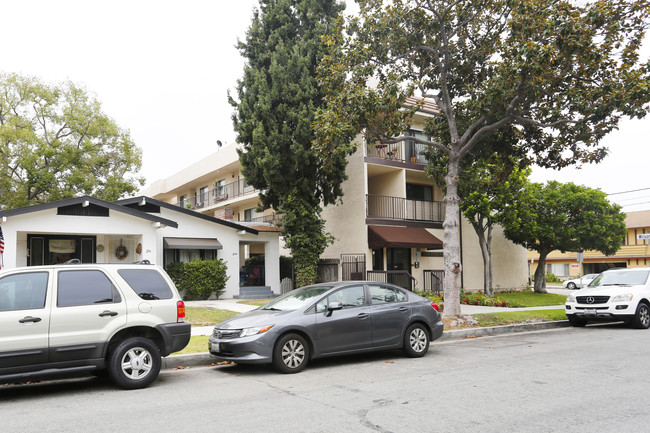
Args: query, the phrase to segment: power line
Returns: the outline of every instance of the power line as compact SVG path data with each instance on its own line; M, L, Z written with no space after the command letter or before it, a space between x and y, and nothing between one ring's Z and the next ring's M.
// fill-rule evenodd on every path
M619 192L607 194L607 196L622 194L636 192L641 191L650 190L650 188L643 188L639 189L633 190Z

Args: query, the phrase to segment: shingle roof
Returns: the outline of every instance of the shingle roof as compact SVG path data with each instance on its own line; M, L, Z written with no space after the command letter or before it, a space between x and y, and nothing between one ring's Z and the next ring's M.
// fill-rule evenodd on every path
M415 105L422 107L417 111L429 114L436 115L441 114L439 107L435 103L435 102L430 99L423 98L419 97L407 97L404 104L406 106L417 106Z
M650 227L650 210L646 210L644 211L626 212L626 226L628 229L633 228L643 228Z

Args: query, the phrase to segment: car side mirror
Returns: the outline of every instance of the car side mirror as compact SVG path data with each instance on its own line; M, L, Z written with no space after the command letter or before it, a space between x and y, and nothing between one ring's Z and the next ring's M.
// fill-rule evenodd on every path
M342 303L337 301L332 301L334 302L329 303L327 309L326 316L329 317L331 316L333 311L337 310L341 310L343 308L343 304Z

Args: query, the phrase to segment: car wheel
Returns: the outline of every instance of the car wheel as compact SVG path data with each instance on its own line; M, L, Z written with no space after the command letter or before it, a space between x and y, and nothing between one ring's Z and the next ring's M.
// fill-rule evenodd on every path
M407 330L405 334L403 349L406 355L410 357L420 357L425 355L429 348L429 335L426 328L422 325L417 323L410 326Z
M125 389L138 389L146 387L152 383L158 375L161 367L161 357L159 349L151 340L140 337L133 337L125 340L118 345L112 352L109 359L109 374L112 380L119 386Z
M302 371L307 365L309 358L309 347L305 339L301 336L297 334L288 334L281 337L277 342L274 348L273 359L273 364L276 369L283 373L296 373Z
M650 327L650 308L647 304L643 303L639 303L636 310L636 313L632 322L634 327L640 329L646 329Z
M571 282L570 281L567 285L567 288L571 290L575 290L577 287L575 283Z
M585 319L578 318L573 316L574 315L567 315L568 320L570 325L574 327L582 327L586 326L587 322Z

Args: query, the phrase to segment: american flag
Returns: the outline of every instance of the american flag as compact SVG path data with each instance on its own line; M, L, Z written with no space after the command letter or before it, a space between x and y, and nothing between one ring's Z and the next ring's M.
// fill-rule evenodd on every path
M4 238L3 233L1 227L0 228L0 253L1 255L4 251Z

